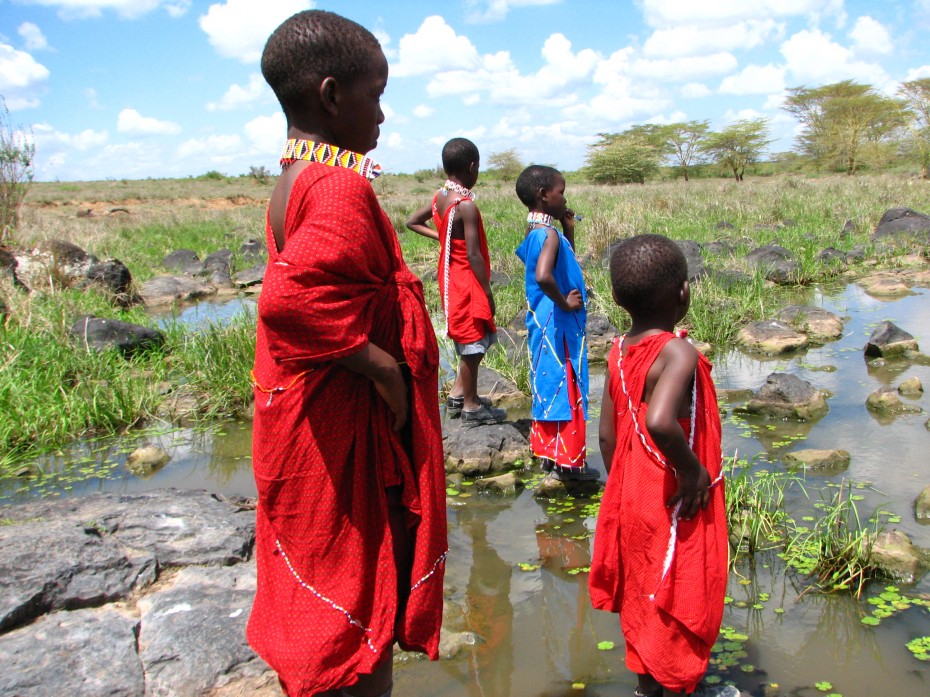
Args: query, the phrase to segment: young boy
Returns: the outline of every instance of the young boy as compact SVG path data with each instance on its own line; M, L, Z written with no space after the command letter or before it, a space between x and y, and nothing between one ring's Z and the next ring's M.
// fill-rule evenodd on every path
M531 449L544 469L564 480L597 480L600 473L586 465L586 427L588 379L587 349L585 339L586 315L586 291L583 275L573 250L575 217L564 198L565 180L558 171L550 167L535 165L525 168L516 181L516 194L528 209L526 237L515 253L526 266L525 279L528 309L526 319L530 357L530 381L532 397ZM554 221L560 222L563 232L552 225Z
M478 397L477 384L479 365L490 346L496 342L495 303L490 283L490 260L482 218L471 189L477 181L479 170L479 152L474 143L464 138L453 138L442 148L442 163L448 179L442 188L435 194L431 204L416 211L406 222L408 229L440 242L438 280L448 333L460 358L458 373L447 402L447 413L454 417L460 415L464 426L499 423L506 418L506 411L492 406L490 400ZM426 224L431 217L436 227L435 231Z
M446 542L445 491L439 410L436 401L438 349L419 281L405 265L392 223L379 205L369 180L380 170L365 154L376 146L383 114L379 103L388 77L388 64L375 36L359 25L331 12L305 11L288 18L269 38L262 56L262 73L284 108L289 138L267 216L268 267L259 304L254 378L256 405L253 433L253 466L258 492L256 519L257 590L246 633L251 647L277 671L284 691L290 696L377 697L391 694L393 642L437 658Z
M674 242L659 235L642 235L623 240L611 255L610 268L613 299L630 314L632 327L610 352L599 428L600 446L609 473L595 533L589 586L593 607L619 613L626 644L626 666L638 675L637 696L662 697L695 693L703 676L720 627L727 580L728 544L721 466L721 429L710 363L686 340L671 333L688 310L690 300L686 258ZM735 687L701 687L701 694L738 697Z

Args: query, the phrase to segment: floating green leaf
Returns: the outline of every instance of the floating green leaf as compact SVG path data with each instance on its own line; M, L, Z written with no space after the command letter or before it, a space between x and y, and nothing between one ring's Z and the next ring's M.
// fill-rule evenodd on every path
M611 650L615 647L614 642L610 641L600 641L597 645L598 650L604 651Z

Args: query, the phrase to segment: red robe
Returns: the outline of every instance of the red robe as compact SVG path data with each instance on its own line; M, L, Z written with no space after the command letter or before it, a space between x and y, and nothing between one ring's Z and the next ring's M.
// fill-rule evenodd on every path
M451 238L448 275L449 280L448 295L446 297L446 245L449 217L466 198L456 198L447 208L444 214L440 216L434 196L433 205L433 220L439 235L440 248L438 270L439 289L446 315L448 336L458 343L465 344L477 342L484 338L486 334L496 332L496 327L487 295L475 276L468 258L466 241L462 239ZM486 274L490 280L490 257L482 218L478 211L478 223L479 243Z
M437 659L446 539L445 490L440 419L438 409L438 349L419 280L406 268L394 229L366 179L347 169L311 162L296 178L287 207L284 250L278 254L270 225L266 229L269 259L259 304L255 366L256 406L253 434L253 466L259 495L256 532L257 590L247 632L250 645L276 670L290 695L307 695L354 683L359 673L369 673L397 639L404 648L422 651ZM354 354L371 341L409 367L409 425L399 433L392 431L393 416L368 378L341 367L332 360ZM397 577L384 487L399 484L408 527L414 539L409 601L395 633L395 615L398 605Z
M593 607L620 613L621 626L628 645L627 664L634 672L651 674L666 689L692 693L703 676L722 621L728 564L728 543L723 481L712 486L710 505L689 521L679 520L671 565L663 579L663 566L670 548L672 511L664 504L677 490L674 474L648 453L635 429L617 369L621 346L616 342L608 358L609 391L615 407L614 421L616 447L597 522L589 583ZM702 355L698 356L694 451L715 482L721 471L721 428L710 362ZM621 365L640 429L652 449L659 451L645 429L647 406L641 399L648 370L673 333L651 336L630 348ZM682 424L687 438L689 423Z

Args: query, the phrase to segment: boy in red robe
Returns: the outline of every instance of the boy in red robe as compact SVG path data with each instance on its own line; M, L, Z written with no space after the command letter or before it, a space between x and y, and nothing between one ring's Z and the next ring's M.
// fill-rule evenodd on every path
M690 299L686 260L676 243L660 235L642 235L623 240L612 254L610 266L613 299L630 314L632 327L610 352L599 431L601 450L609 473L595 533L589 587L593 607L619 613L626 644L626 664L638 677L637 696L660 697L697 693L719 697L739 697L733 686L711 687L701 684L722 620L728 568L728 542L721 465L721 428L710 363L687 340L672 333L676 324L686 315Z
M442 163L448 178L445 184L434 196L431 205L423 207L410 216L406 224L409 229L439 242L438 282L449 336L460 359L457 377L447 400L447 413L454 417L461 415L463 426L499 423L506 418L505 410L493 407L487 398L479 397L477 385L479 365L490 346L496 342L495 303L490 283L490 258L482 217L474 201L476 197L472 189L477 181L479 170L479 152L474 143L464 138L452 138L442 149ZM431 218L436 230L426 224Z
M277 96L287 118L289 138L267 216L268 265L259 302L254 377L256 404L253 432L253 466L258 492L256 519L257 591L248 626L248 642L277 672L288 696L381 697L392 692L392 643L437 658L446 542L445 491L440 421L437 402L438 349L419 281L404 264L395 231L369 183L381 169L364 155L375 147L384 118L380 105L389 69L376 37L359 25L331 12L306 11L288 18L269 38L262 57L262 73Z

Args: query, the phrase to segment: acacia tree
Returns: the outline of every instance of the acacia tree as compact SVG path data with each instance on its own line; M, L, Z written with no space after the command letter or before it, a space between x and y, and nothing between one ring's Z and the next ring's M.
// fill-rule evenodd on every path
M599 183L619 184L624 183L643 183L658 171L660 162L664 154L661 141L656 138L656 127L646 126L635 126L620 134L599 134L600 140L588 147L585 172L592 181Z
M921 178L926 179L930 178L930 77L903 83L897 92L904 100L905 108L910 114L912 118L909 124L910 137L909 142L910 147L917 155L921 168Z
M11 241L18 226L20 207L34 176L33 164L35 151L35 146L30 134L21 126L14 125L4 99L0 96L2 107L0 114L0 244Z
M524 166L515 149L510 149L493 153L488 158L488 163L492 171L496 172L499 177L504 181L509 181L515 179L519 174L523 170Z
M745 169L748 165L758 161L768 145L771 141L768 137L767 119L762 118L737 121L719 132L708 132L702 149L717 163L731 172L738 183L743 181Z
M665 141L670 151L670 158L681 171L685 181L689 181L689 169L691 165L699 163L703 157L703 147L709 131L709 121L690 121L670 124L664 127L664 133Z
M801 122L803 129L797 140L799 149L818 165L831 167L852 175L866 163L879 164L890 157L897 144L899 131L906 121L901 102L878 93L870 86L847 80L815 88L798 87L790 89L784 108Z

